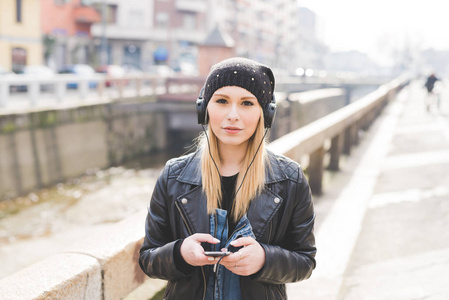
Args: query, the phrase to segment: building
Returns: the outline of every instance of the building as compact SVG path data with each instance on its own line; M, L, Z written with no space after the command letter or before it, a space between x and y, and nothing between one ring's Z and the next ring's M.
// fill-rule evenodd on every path
M42 42L40 26L40 1L32 0L0 0L0 65L5 68L10 69L16 72L20 72L25 65L42 64Z
M299 26L298 15L298 8L296 0L235 0L211 0L210 10L208 12L209 22L208 20L209 29L217 25L230 35L235 42L235 55L240 56L247 57L276 68L285 69L295 66L296 54L298 42L298 30Z
M173 29L175 20L173 15L173 1L169 0L165 1L157 0L150 1L132 0L107 0L103 1L93 1L99 10L103 14L105 22L93 25L92 32L98 44L101 45L99 51L103 55L102 64L131 65L144 69L155 64L167 64L172 55L172 41L175 37L176 33Z
M167 65L179 71L189 74L196 74L197 70L198 47L206 38L212 27L208 27L208 18L207 13L212 1L204 0L155 0L151 1L131 0L107 0L103 1L93 1L98 5L99 11L105 11L106 20L105 24L98 23L93 26L92 32L98 43L103 45L103 53L107 64L131 64L146 69L151 65L160 64Z
M326 46L317 38L317 25L318 21L315 13L306 7L300 7L298 13L299 24L297 34L298 43L297 47L298 51L296 52L298 65L298 68L309 69L322 69L326 67L325 65L324 58L327 54L328 51Z
M35 2L41 2L41 14L42 12L41 24L43 39L44 57L46 64L55 69L59 69L65 65L76 64L93 64L95 61L94 53L95 49L91 33L91 25L96 22L100 22L101 18L99 14L94 8L89 5L91 1L85 0L41 0Z

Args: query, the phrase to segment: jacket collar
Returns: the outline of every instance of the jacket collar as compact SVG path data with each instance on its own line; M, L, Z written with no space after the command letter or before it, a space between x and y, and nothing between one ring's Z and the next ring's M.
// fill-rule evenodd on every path
M187 162L185 167L181 172L177 179L178 181L190 184L197 185L201 185L202 181L201 172L201 151L196 151L190 158ZM268 159L270 163L266 168L266 175L265 184L270 184L286 180L288 179L288 177L281 166L280 167L279 157L271 151L267 150Z

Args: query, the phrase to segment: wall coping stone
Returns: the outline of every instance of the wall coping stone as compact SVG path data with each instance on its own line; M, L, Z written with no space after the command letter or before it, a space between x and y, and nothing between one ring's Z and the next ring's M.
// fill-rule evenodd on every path
M38 262L1 280L0 281L0 295L1 299L9 300L46 299L101 299L102 292L101 267L96 259L85 255L70 253L63 253L48 258Z

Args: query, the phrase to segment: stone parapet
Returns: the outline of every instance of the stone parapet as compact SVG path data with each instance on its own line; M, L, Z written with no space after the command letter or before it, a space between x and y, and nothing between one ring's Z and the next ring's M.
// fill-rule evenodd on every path
M102 272L100 263L94 258L87 255L71 253L64 253L45 259L22 270L4 279L0 280L0 298L9 300L46 299L102 299Z
M9 300L44 299L100 299L109 300L122 299L144 283L148 286L152 284L153 279L148 279L141 269L138 263L139 251L144 235L144 223L146 214L145 210L129 217L113 226L100 236L96 235L88 236L84 239L67 248L69 252L56 255L43 260L5 278L0 281L0 298ZM156 293L165 285L164 281L154 280L155 287L152 292ZM147 294L147 298L153 297L151 294Z

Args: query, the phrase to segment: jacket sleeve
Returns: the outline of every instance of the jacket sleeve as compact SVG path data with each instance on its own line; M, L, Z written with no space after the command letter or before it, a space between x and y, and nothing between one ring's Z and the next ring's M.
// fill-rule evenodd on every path
M174 280L186 277L189 274L185 274L176 268L173 254L176 241L172 235L172 231L170 227L170 218L168 214L167 185L169 169L169 164L167 164L159 178L154 189L149 206L145 224L145 235L143 243L140 250L139 264L142 269L149 277L167 280Z
M265 251L266 257L264 267L258 272L252 275L252 279L273 284L278 284L301 281L310 277L312 272L316 265L315 257L316 253L315 240L313 232L315 217L311 193L308 183L299 166L298 177L290 193L293 198L292 206L293 205L287 230L284 238L282 244L276 245L261 244ZM288 211L288 206L285 211Z

